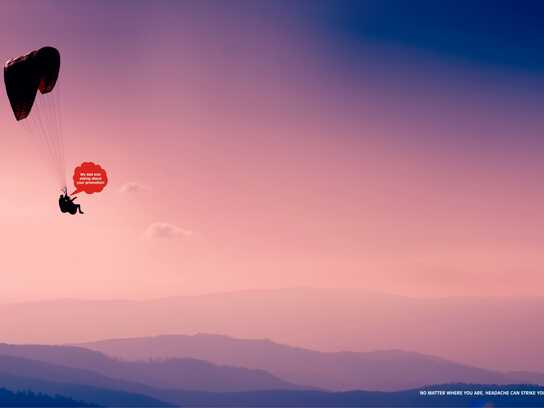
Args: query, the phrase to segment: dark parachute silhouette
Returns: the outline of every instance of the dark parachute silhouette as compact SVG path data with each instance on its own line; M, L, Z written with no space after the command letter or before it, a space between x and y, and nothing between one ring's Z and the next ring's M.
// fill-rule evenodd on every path
M31 52L27 54L7 61L4 66L4 80L9 101L16 119L30 134L38 136L47 149L50 163L53 170L58 177L59 187L65 186L64 148L62 137L62 130L60 110L60 99L57 82L60 68L60 52L55 48L48 46ZM37 97L38 90L41 95Z
M16 118L19 121L26 118L29 114L33 105L38 90L43 94L51 92L55 86L59 74L60 64L60 55L57 49L50 47L45 47L38 50L17 58L13 59L7 61L4 68L4 77L7 94Z

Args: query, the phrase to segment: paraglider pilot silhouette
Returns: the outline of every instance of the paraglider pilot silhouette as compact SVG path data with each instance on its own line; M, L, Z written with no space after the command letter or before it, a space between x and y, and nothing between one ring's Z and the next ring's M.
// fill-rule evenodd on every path
M23 55L9 60L4 64L4 81L8 98L16 120L21 123L22 127L42 141L47 151L52 168L55 172L59 186L64 185L64 151L61 122L60 97L58 91L53 92L56 88L60 67L60 52L54 47L46 46ZM80 206L74 203L75 198L70 198L64 187L63 194L59 198L59 205L62 212L67 212L71 214L82 213ZM38 90L40 95L37 99Z
M78 197L70 198L65 187L62 191L64 193L59 196L59 206L62 213L69 213L74 215L78 212L83 215L80 204L74 204L74 200Z

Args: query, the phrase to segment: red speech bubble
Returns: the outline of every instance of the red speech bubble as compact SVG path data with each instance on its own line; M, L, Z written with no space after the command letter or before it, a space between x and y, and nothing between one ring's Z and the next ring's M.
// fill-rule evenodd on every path
M87 194L91 194L99 192L107 185L108 180L106 172L101 166L92 162L83 162L82 164L74 169L73 179L75 190L71 195L81 192L86 192Z

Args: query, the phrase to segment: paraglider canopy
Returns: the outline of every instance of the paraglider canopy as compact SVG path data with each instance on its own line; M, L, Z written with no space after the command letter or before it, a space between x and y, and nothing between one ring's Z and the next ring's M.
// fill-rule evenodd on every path
M51 92L55 86L59 74L60 64L60 53L56 48L50 47L44 47L27 54L7 61L4 67L4 78L8 97L15 116L18 121L26 118L29 114L32 108L38 90L43 94Z
M60 89L59 85L60 53L55 47L47 46L9 60L4 64L4 80L8 98L15 117L21 128L34 137L48 154L43 156L49 158L48 162L57 180L59 188L66 186L62 122L62 118L60 106Z

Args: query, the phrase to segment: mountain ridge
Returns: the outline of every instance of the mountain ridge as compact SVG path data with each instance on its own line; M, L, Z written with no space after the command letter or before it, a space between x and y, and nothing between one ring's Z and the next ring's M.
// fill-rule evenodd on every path
M57 344L86 342L108 338L135 337L166 333L221 333L240 338L270 338L282 343L323 351L351 350L358 352L380 349L400 349L435 355L465 364L505 371L543 371L542 363L532 356L544 354L544 328L524 323L528 320L538 321L544 310L544 300L540 297L480 297L417 298L357 290L295 288L223 293L165 298L141 301L76 301L6 304L0 305L4 334L2 340L11 343ZM522 347L516 347L521 337L533 340ZM502 338L502 342L489 342L493 338ZM43 327L42 321L48 321L48 327ZM85 322L100 322L99 326ZM323 324L324 312L328 323Z
M74 370L80 370L76 373L86 378L91 377L94 382L105 386L107 382L102 377L163 388L172 388L211 391L247 391L261 389L304 389L311 388L293 384L276 377L261 369L250 369L225 365L220 366L202 360L191 358L182 359L178 358L155 362L129 362L109 357L99 352L79 347L69 346L25 345L13 345L2 343L0 347L0 361L12 358L19 358L38 363L52 364Z
M157 360L179 357L194 357L215 363L252 368L260 368L290 382L309 385L326 390L345 391L352 389L378 390L385 391L400 390L432 383L466 382L499 383L513 383L521 381L531 381L535 383L544 383L544 375L540 373L513 373L488 370L420 353L400 350L381 350L370 352L323 352L297 347L293 347L266 339L239 339L228 336L199 333L195 335L164 335L134 338L112 339L89 343L78 344L78 346L95 350L111 356L129 361L152 359Z

